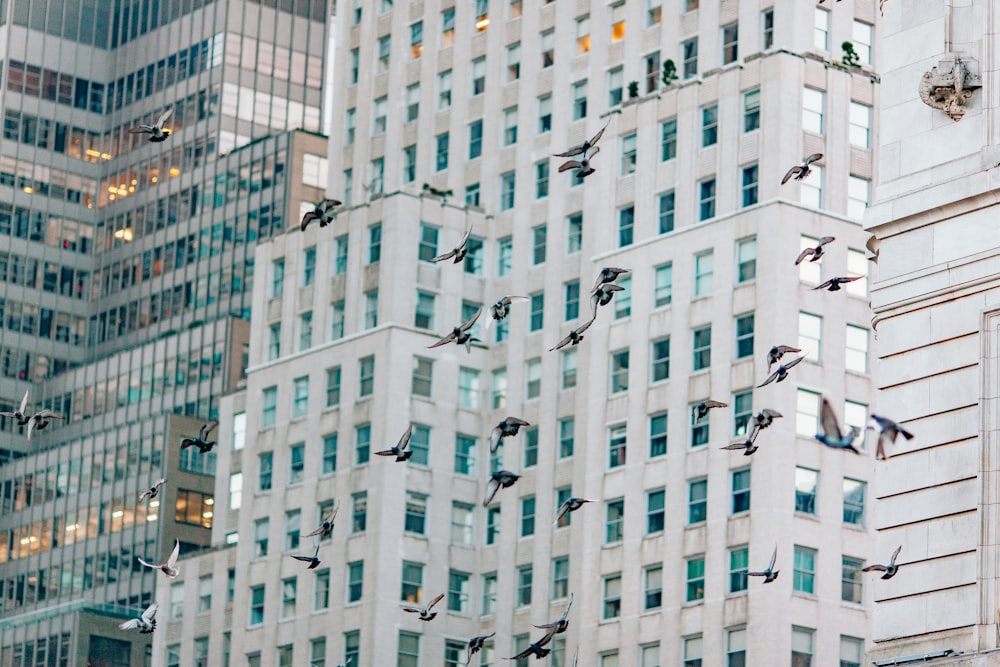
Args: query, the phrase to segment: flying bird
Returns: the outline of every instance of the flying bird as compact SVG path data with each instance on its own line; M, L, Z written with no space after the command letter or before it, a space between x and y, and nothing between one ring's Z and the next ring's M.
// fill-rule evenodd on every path
M501 470L490 474L490 478L487 484L487 491L483 503L484 507L489 505L500 488L508 488L514 484L521 476L506 470Z
M750 456L760 448L754 445L758 431L755 430L750 433L745 441L734 442L726 446L721 447L720 449L734 451L743 450L743 456Z
M771 348L768 353L768 371L770 372L771 368L784 354L801 352L800 348L796 348L786 345L776 345Z
M592 294L591 299L592 319L596 319L597 310L599 306L606 306L612 299L615 292L620 291L624 291L625 288L620 285L610 283L600 285Z
M334 217L332 209L343 204L339 200L327 198L313 205L313 209L304 214L300 224L301 231L305 231L308 225L314 220L318 220L321 228L326 226L332 221Z
M506 318L513 303L529 301L529 297L521 296L505 296L490 306L488 312L491 317L484 322L484 330L488 330L493 321L499 322Z
M444 254L434 257L430 261L435 263L453 258L453 263L458 263L463 261L468 251L467 245L472 231L470 227L467 231L460 242L456 247Z
M131 133L144 133L150 135L149 140L151 142L157 143L165 141L170 134L172 130L163 128L164 124L173 112L173 106L162 113L154 125L140 124L128 131Z
M855 276L851 277L834 277L811 289L814 290L827 289L827 291L835 292L841 289L840 285L852 282L862 278L865 276Z
M548 351L554 351L562 348L568 345L576 346L584 338L583 333L592 325L596 318L592 318L579 326L562 339L552 348Z
M487 640L495 636L495 632L488 635L483 635L472 637L467 644L467 658L466 667L468 667L471 662L472 656L483 648Z
M565 152L553 154L554 157L571 157L586 153L596 146L597 143L601 138L604 132L610 124L610 117L604 127L600 130L590 139L585 141L582 145L575 146Z
M759 431L771 425L774 419L783 417L783 415L775 410L766 408L751 418L749 424L751 427L750 439L755 439Z
M764 577L764 584L770 583L777 579L780 572L780 570L774 570L774 566L776 561L777 546L776 544L768 566L765 570L758 572L747 572L747 576L759 576Z
M572 497L565 500L560 506L554 521L552 525L555 525L565 516L569 513L580 509L585 503L596 502L595 500L583 498Z
M888 565L874 564L862 568L862 572L877 571L885 572L880 578L886 580L892 578L897 572L899 567L896 563L896 559L901 551L902 545L899 545L892 555Z
M180 546L179 540L175 540L175 545L167 560L164 564L154 564L148 562L137 556L137 560L144 566L161 571L168 578L172 579L177 577L179 573L179 568L177 564Z
M200 430L197 438L186 437L182 439L180 446L182 450L196 445L201 453L206 453L212 450L216 442L208 440L208 437L218 424L218 421L213 420L203 425Z
M756 387L759 388L769 384L772 382L780 382L786 379L789 370L805 358L805 354L785 364L780 364L777 369L768 376L762 384Z
M569 160L560 165L558 169L559 174L572 169L577 169L575 176L581 180L590 175L597 170L590 165L591 159L600 151L600 147L593 147L588 155L586 152L579 160Z
M781 184L783 185L794 176L795 180L803 180L812 173L810 165L815 162L823 158L823 154L819 153L814 153L805 158L802 164L791 167L782 179Z
M824 396L821 408L821 426L823 433L815 436L818 441L829 447L840 449L847 449L857 454L861 454L852 444L859 433L859 429L853 425L849 432L845 433L841 431L838 421L828 400Z
M147 634L151 633L155 630L156 624L155 617L158 607L157 603L154 602L138 617L129 620L119 624L119 628L124 631L138 630L143 634Z
M44 429L50 424L52 419L65 419L64 417L48 409L42 409L31 416L28 421L27 426L27 438L30 442L31 436L33 431L39 431Z
M419 614L419 620L426 621L431 621L438 613L430 611L440 600L444 598L444 594L440 594L430 601L430 602L426 607L422 608L406 606L403 607L403 611L410 613L415 613Z
M519 660L534 655L538 659L546 657L552 651L549 649L543 648L543 640L529 644L529 646L515 656L508 658L508 660Z
M727 403L711 400L707 400L701 402L695 406L696 419L703 419L708 413L711 408L729 407Z
M504 437L513 436L517 434L522 426L530 426L530 423L521 419L516 417L508 416L492 428L490 435L490 449L491 453L495 453Z
M472 317L466 322L453 328L452 332L443 337L427 348L435 348L453 342L459 345L465 345L467 352L471 352L471 342L480 340L471 336L468 332L475 323L481 314L483 309L480 307Z
M888 418L872 414L870 417L872 424L867 427L868 430L877 430L879 434L876 454L876 458L882 460L886 460L885 449L886 445L895 443L897 435L903 435L906 440L911 440L914 436L903 428L896 422Z
M601 285L614 282L621 275L631 273L630 269L619 268L615 267L603 267L599 273L592 288L591 293L596 292Z
M562 615L554 621L546 624L532 626L541 629L545 629L549 632L536 642L539 646L547 644L556 634L565 632L569 628L568 614L573 603L575 594L571 593L566 607Z
M26 390L19 407L14 412L0 412L0 416L13 418L19 426L23 426L27 425L31 417L26 414L27 403L29 394L29 390Z
M138 496L138 502L142 502L147 499L151 500L157 496L159 492L159 488L168 481L164 478L158 480L150 487Z
M824 254L823 246L835 240L835 237L830 236L826 236L819 239L815 247L808 247L802 250L795 262L795 265L798 265L808 257L810 262L817 262Z
M395 462L403 462L408 460L413 454L413 450L406 450L409 444L413 429L411 424L401 437L396 445L388 449L375 452L377 456L396 456Z
M319 527L313 531L303 536L304 537L308 537L319 536L320 540L323 540L327 538L331 535L334 528L334 520L337 514L339 507L339 501L337 501L328 517L323 518Z
M291 555L291 557L299 561L310 563L307 568L311 570L319 566L321 562L318 557L319 543L317 542L313 556L295 555Z

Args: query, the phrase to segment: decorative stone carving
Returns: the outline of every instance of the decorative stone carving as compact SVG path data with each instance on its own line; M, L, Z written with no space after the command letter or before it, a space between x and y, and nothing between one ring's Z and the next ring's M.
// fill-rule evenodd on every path
M971 98L974 91L982 87L981 79L978 73L978 63L973 59L962 60L957 54L947 54L940 60L939 65L924 74L919 85L919 94L922 101L929 106L942 110L955 121L961 120L966 110L966 104Z

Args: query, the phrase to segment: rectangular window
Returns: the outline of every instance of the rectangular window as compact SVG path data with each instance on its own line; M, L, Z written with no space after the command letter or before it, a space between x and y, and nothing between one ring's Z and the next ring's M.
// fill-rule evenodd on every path
M447 601L447 610L466 615L470 613L469 604L470 579L471 575L467 573L454 570L449 570L449 579Z
M364 293L365 304L364 309L364 325L366 329L371 329L376 327L378 322L378 290L374 289Z
M792 637L791 664L795 667L810 667L813 663L813 649L814 631L810 629L793 626L792 631Z
M346 114L345 131L345 145L349 146L354 144L356 133L356 110L353 108L347 110Z
M692 480L688 482L689 491L688 510L688 524L695 524L706 520L707 514L707 479Z
M462 367L459 370L459 407L474 410L478 410L480 405L480 375L478 370Z
M692 370L696 371L709 368L711 364L711 325L693 330L693 353Z
M305 416L308 412L308 387L309 377L294 378L293 385L293 392L292 417L296 418Z
M627 440L626 435L627 429L626 424L619 424L609 428L609 468L614 468L625 465L626 460L626 454Z
M830 14L828 10L816 6L814 16L814 21L813 42L816 49L823 51L829 50L829 40Z
M677 145L677 118L671 118L661 122L661 161L667 161L675 158Z
M842 559L842 588L841 595L843 601L859 604L863 604L862 591L863 576L862 569L864 561L844 556Z
M820 316L800 311L799 316L798 328L799 332L797 345L802 350L809 353L810 357L814 362L822 359L821 348L822 316Z
M360 56L360 52L358 48L355 48L350 51L350 83L353 85L358 83L360 64L359 60Z
M623 175L631 174L635 172L637 161L637 134L633 133L622 138L622 150L621 173Z
M285 619L295 617L295 610L297 594L297 578L294 577L282 580L282 602L280 618Z
M250 588L250 602L249 625L254 626L263 624L264 618L265 585L261 585Z
M499 537L500 525L500 506L494 506L487 508L485 539L485 545L491 545L496 544Z
M521 499L521 510L520 537L526 537L534 535L535 527L535 496L529 496Z
M406 89L406 112L405 117L407 122L411 122L417 120L419 113L419 100L420 92L419 83L408 86ZM415 145L414 148L414 154L415 152Z
M548 196L549 192L549 160L545 160L536 164L536 198L540 199Z
M575 421L573 417L559 419L559 458L561 459L573 456L574 451L575 433Z
M734 427L733 432L733 436L742 436L746 435L748 428L748 424L752 414L752 390L747 390L742 392L734 393L732 402L733 406Z
M619 279L618 284L622 288L614 299L614 319L622 319L631 315L631 276L626 276Z
M482 605L482 614L485 615L494 613L496 606L497 584L497 572L486 573L482 577L482 590L483 594Z
M797 389L796 414L796 434L811 439L819 430L820 394L802 389Z
M503 173L500 177L501 181L500 194L500 210L505 211L513 208L515 200L515 172L511 171Z
M472 546L474 538L474 529L473 506L455 501L452 503L451 526L451 544L463 546Z
M449 145L449 133L446 132L436 136L435 171L442 171L448 169Z
M736 358L745 358L753 356L754 338L754 314L750 313L736 318L735 326L736 332Z
M702 108L702 147L708 147L716 144L718 140L718 105L714 104L709 106Z
M520 42L507 46L506 50L507 58L506 71L507 81L510 82L519 79L521 59L520 46Z
M381 250L382 228L381 223L376 223L368 227L369 235L369 253L368 264L379 263L381 256Z
M551 95L545 95L538 99L539 117L539 126L538 133L541 134L551 131L552 127L552 99ZM547 166L548 161L544 162Z
M683 64L683 78L688 79L697 75L698 67L698 39L696 37L691 39L687 40L682 43Z
M649 422L650 441L649 442L649 457L652 458L666 454L667 450L667 413L664 412L650 417Z
M571 487L562 487L557 489L556 490L556 499L554 511L557 512L561 508L563 503L571 497ZM571 513L567 512L555 524L557 528L562 528L570 525Z
M554 64L554 30L548 30L540 34L541 67L544 69L550 67Z
M524 468L537 466L538 456L538 450L539 434L538 427L532 426L525 429L524 450Z
M647 534L662 532L665 526L665 489L659 489L647 492L647 513L646 517L647 521L646 530Z
M845 369L861 373L867 373L868 337L868 329L851 325L846 325L846 332Z
M432 360L419 357L414 357L411 381L411 393L418 396L431 397L433 364Z
M348 246L349 236L345 234L336 238L336 248L333 275L341 275L345 274L347 270Z
M517 142L517 107L511 107L503 110L504 127L503 136L503 145L511 145Z
M397 667L418 667L420 654L419 648L421 635L400 630L398 636Z
M622 498L606 502L606 519L605 544L611 544L623 541L624 516L624 501Z
M435 295L422 291L418 291L416 301L414 324L415 328L428 329L434 329Z
M683 654L684 658L683 667L702 667L702 638L699 634L698 636L685 638ZM690 3L692 0L686 0Z
M565 284L565 297L564 320L569 321L579 318L580 294L580 282L577 280Z
M517 584L516 607L527 606L531 604L532 596L532 591L533 569L531 564L519 566L517 569Z
M738 23L733 23L722 27L722 65L733 63L737 60L738 52Z
M672 300L672 264L667 264L656 267L654 279L654 305L658 308L670 304Z
M865 211L868 205L870 190L870 180L851 175L848 179L848 198L847 213L849 217L855 220L862 220Z
M413 452L409 463L419 465L428 465L429 455L430 427L414 423L410 441L410 450Z
M603 578L603 593L602 618L606 620L609 619L618 618L621 612L621 587L622 579L620 574L613 574Z
M386 130L387 122L387 98L384 96L374 100L373 121L373 136L384 134Z
M354 630L344 633L344 643L345 649L344 660L344 664L351 664L355 665L359 664L360 646L360 630Z
M618 66L608 71L608 103L609 107L614 107L620 105L622 101L623 95L624 76L622 67Z
M743 469L731 472L732 496L732 503L731 510L732 514L749 511L750 507L750 497L751 493L750 486L750 468Z
M337 456L338 436L337 432L327 435L323 437L323 451L321 467L321 474L329 474L336 471Z
M272 487L273 463L273 452L265 452L258 455L259 470L258 479L258 491L270 491Z
M532 249L533 254L532 259L533 264L538 265L546 261L547 229L546 225L540 225L532 229L533 246Z
M569 556L554 558L552 561L552 599L562 599L568 597L569 593Z
M626 5L624 0L611 6L611 42L617 42L624 38L625 34L625 25L626 27L625 15Z
M370 424L362 424L355 427L355 465L361 465L369 462L370 446L371 429Z
M373 392L373 388L375 369L375 355L369 355L359 359L359 396L362 397L370 396Z
M648 94L655 92L659 87L661 72L661 61L659 51L647 55L644 59L644 69L645 91Z
M404 516L404 531L421 535L425 534L427 506L427 496L413 492L407 491Z
M629 350L612 352L611 359L610 387L609 393L613 394L629 390L628 388Z
M530 295L530 307L529 330L532 332L541 330L544 322L544 294L540 292Z
M658 564L644 568L644 593L643 610L649 610L658 609L662 607L662 566ZM651 667L658 667L658 662L653 663L645 661L646 654L644 649L644 660L643 665L648 665Z
M686 559L686 592L685 601L690 602L704 599L705 564L703 555Z
M843 522L852 525L865 526L864 515L866 487L865 482L848 478L844 478L843 485Z
M418 563L403 561L402 566L401 601L419 604L421 600L423 573L424 566Z
M716 181L714 177L699 182L699 220L703 221L715 217L716 189Z
M447 70L438 74L438 109L444 109L451 106L452 90L452 70Z
M658 200L659 202L658 225L660 235L674 231L675 211L675 195L672 190L659 196Z
M802 467L796 467L795 474L795 511L810 514L816 514L816 502L818 478L818 471Z
M280 343L281 327L280 322L268 326L268 337L267 360L273 360L280 357Z
M506 401L508 385L506 368L501 368L493 370L491 381L491 406L493 410L503 409L506 405Z
M423 39L422 35L423 29L422 22L417 22L410 25L411 39L411 59L415 59L421 56L423 49Z
M866 65L872 65L873 25L858 20L854 20L852 26L853 45L856 53L861 64Z
M840 640L840 667L861 667L863 658L864 648L864 640L862 639L841 635Z
M795 545L794 550L794 563L793 590L813 595L814 592L815 566L816 550Z
M762 50L766 50L772 48L774 43L774 12L772 7L761 12L761 27L762 25L761 40Z
M760 113L761 97L759 87L743 93L743 132L750 132L759 129L760 125Z
M742 168L741 173L741 184L742 206L747 207L758 203L758 166L754 164Z
M263 388L262 395L262 408L260 424L263 427L274 426L276 419L277 395L277 386Z
M304 470L305 466L304 457L305 445L300 443L290 447L289 468L289 485L300 483L304 480Z
M285 267L285 263L283 259L272 261L272 281L270 295L271 298L277 298L282 296L283 292Z
M808 87L803 87L803 101L802 124L805 131L820 135L824 134L824 122L825 92L820 90ZM818 12L826 13L825 10L817 9Z
M745 546L731 548L729 551L729 575L728 592L731 593L741 592L747 589L748 555L748 548Z
M269 520L266 518L255 520L254 527L254 540L253 557L254 559L266 557L268 552L269 532Z
M330 570L317 571L314 582L314 594L313 609L318 610L329 609L330 575Z
M872 107L857 102L851 101L849 111L849 140L852 145L864 149L870 148L870 132L872 113Z
M453 6L452 8L444 9L441 13L442 35L442 47L445 48L453 45L454 41L455 21L455 10Z
M868 292L868 262L864 251L848 248L846 269L849 276L864 276L864 278L847 284L846 287L848 294L861 297L866 297Z
M727 630L727 650L726 654L727 662L727 667L744 667L746 664L746 628L739 628Z
M708 413L699 418L697 411L696 406L692 405L690 410L691 418L691 448L706 445L709 438L709 417Z
M618 243L618 247L625 247L633 244L633 237L635 214L634 205L623 208L619 210Z
M737 241L737 283L742 283L754 279L756 275L756 237L751 237Z
M576 121L587 117L587 80L573 84L572 94L573 104L572 120Z

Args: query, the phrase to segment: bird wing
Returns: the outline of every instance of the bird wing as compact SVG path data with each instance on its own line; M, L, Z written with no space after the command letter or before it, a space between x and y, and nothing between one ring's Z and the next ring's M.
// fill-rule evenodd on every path
M746 449L747 447L745 442L738 442L719 448L725 450L731 450L733 451Z
M154 487L158 488L163 485L167 483L167 481L165 478L161 478L154 483Z
M460 329L464 332L468 331L473 326L480 316L484 308L480 307L472 317L467 321L461 325L460 324Z
M832 285L833 283L833 279L830 279L811 289L814 290L820 290L828 287Z
M433 598L427 606L426 609L428 611L444 598L444 594L442 593Z
M838 282L845 283L852 282L860 279L866 276L862 275L847 277L840 277Z
M142 502L153 493L148 489L142 493L138 496L138 501L136 501L140 503Z
M564 501L560 506L554 521L553 520L553 525L556 525L564 516L568 514L569 510L569 501ZM535 626L538 627L543 627L541 626Z
M799 265L805 258L810 256L814 254L815 249L811 247L802 250L795 261L795 265Z
M728 407L728 404L723 402L712 400L707 400L702 403L707 408L713 408Z
M40 419L64 419L64 417L48 409L43 409L39 411L33 416Z
M798 348L795 348L791 346L785 345L777 345L774 349L778 356L784 355L786 353L794 352L798 352L802 351Z
M583 333L592 325L596 318L592 317L592 318L583 324L578 327L575 331L579 335Z
M175 108L171 107L164 111L158 119L155 126L159 129L163 129L163 124L167 121L172 114Z
M431 345L427 346L428 349L435 348L452 342L457 339L457 335L453 332L447 335Z
M291 555L291 557L297 560L304 562L311 562L315 559L314 558L309 556L295 555Z
M175 568L179 555L180 544L178 540L175 539L175 545L170 555L167 560L166 565L171 568Z
M34 429L35 423L35 418L33 417L28 421L27 428L27 432L26 436L28 441L30 442L32 433Z
M401 452L406 449L410 441L413 428L411 424L401 437L397 444L397 449Z
M394 456L397 452L393 449L385 449L387 450L382 450L374 452L375 455L380 456Z
M890 565L895 565L896 560L898 556L901 551L902 545L899 545L895 551L893 553L890 559Z
M154 129L152 126L144 125L139 125L136 127L128 129L130 133L152 133Z
M144 611L141 617L144 622L148 624L152 624L158 609L158 604L154 602Z
M610 117L604 127L600 130L590 139L589 143L591 147L594 147L601 138L606 130L610 123Z
M323 528L321 525L320 527L313 531L307 534L303 535L303 537L310 537L319 535L323 532Z
M500 487L500 482L495 479L491 478L487 484L487 490L486 495L483 502L483 507L488 506L493 499Z
M307 227L312 221L321 218L317 214L312 211L308 211L303 217L300 224L300 230L305 231Z
M574 655L572 666L573 667L577 667L578 652L578 648Z
M456 248L456 250L460 250L466 246L471 235L472 228L470 227L465 234Z
M199 432L199 438L203 441L207 441L207 440L211 433L218 425L218 421L213 420L203 425Z
M821 409L821 426L824 435L828 438L834 438L838 440L842 439L842 433L835 414L829 401L825 398L823 398Z
M568 335L562 339L553 347L548 350L553 351L560 349L564 347L572 341L572 335Z
M157 564L150 563L146 561L140 557L137 556L137 560L144 566L154 569L158 569L160 566Z
M522 419L516 417L508 416L505 420L509 426L518 426L516 427L525 426L530 426L530 423Z
M897 423L897 431L904 436L905 440L911 440L915 436L901 427L899 427Z
M592 313L592 320L596 318L597 310L600 298L598 293L596 291L592 293L590 300Z
M820 238L818 242L816 247L821 247L825 245L834 241L836 237L829 236L825 236Z
M775 545L770 561L768 568L767 567L768 571L773 571L773 568L776 562L777 545Z
M557 171L560 173L573 169L580 169L583 165L578 161L574 160L570 160L560 165Z
M27 390L23 397L18 411L23 415L25 412L27 405L29 394Z
M772 419L777 418L781 418L784 416L775 410L766 408L761 411L764 416Z
M790 369L799 363L804 359L806 355L801 355L803 356L798 357L783 365L786 371Z
M128 631L138 629L140 626L140 621L137 619L132 619L122 623L118 626L121 630Z
M495 453L499 446L500 442L502 438L502 428L498 425L493 428L490 433L490 452Z
M561 623L560 624L561 619L549 625L550 625L543 636L534 642L537 647L542 647L549 643L557 633Z
M525 302L530 300L530 298L526 296L510 295L505 296L500 300L506 303L504 304L508 306L514 303L521 302Z
M568 600L567 606L562 615L561 620L565 620L566 619L571 608L573 604L575 595L574 593L570 593L569 602Z
M459 249L453 249L445 253L435 257L430 260L432 262L438 262L446 260L456 255Z
M321 202L321 206L325 212L323 213L328 212L328 210L336 206L339 206L343 203L339 200L330 198L326 198Z
M758 389L769 384L775 380L778 376L780 371L776 370L767 377L764 382L757 386Z
M805 158L804 163L807 166L823 158L823 153L814 153Z
M580 154L584 152L584 144L579 144L564 152L553 154L554 157L571 157Z
M878 564L875 564L862 568L862 572L879 571L887 571L888 568L884 565Z
M411 613L421 613L423 610L417 608L405 606L401 608L404 612Z
M795 165L789 169L781 180L781 184L783 185L802 170L801 166Z
M511 657L507 660L517 660L528 657L533 654L533 648L531 645L520 653Z

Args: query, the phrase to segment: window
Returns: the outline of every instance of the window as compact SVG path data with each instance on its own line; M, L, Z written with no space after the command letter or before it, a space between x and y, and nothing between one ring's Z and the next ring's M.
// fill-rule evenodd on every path
M614 468L624 465L626 461L626 447L627 443L626 436L626 424L619 424L609 428L609 461L608 468Z
M649 566L644 569L644 596L643 609L648 610L659 609L662 605L662 565L658 565ZM658 667L659 663L649 663L644 660L643 664L652 667Z
M422 22L417 22L410 25L411 39L411 59L419 58L422 54L423 48L423 35L422 37L423 29Z
M545 160L540 162L536 163L536 198L540 199L548 196L549 192L549 161Z
M417 120L419 113L419 102L420 92L419 83L406 87L406 115L405 113L406 122L411 122ZM415 156L415 145L413 149Z
M860 435L858 442L858 446L863 449L865 448L866 434L866 424L868 420L868 409L866 405L853 401L845 400L844 405L844 428L848 430L855 427Z
M626 7L626 3L623 1L611 6L611 42L617 42L624 38L626 22L625 19Z
M184 587L182 583L170 585L170 597L169 618L172 620L183 618L184 596Z
M702 147L708 147L716 144L718 140L718 105L714 104L709 106L702 108Z
M587 79L573 84L572 90L573 108L572 117L573 122L587 117Z
M676 158L677 136L677 118L671 118L661 123L661 161L667 161Z
M567 458L573 455L574 448L575 428L575 422L573 417L562 419L559 420L559 458Z
M500 194L500 210L503 211L513 209L515 200L515 172L511 171L503 173L500 177L501 181Z
M621 174L626 175L634 173L636 168L637 156L637 135L633 133L622 138L622 153ZM634 207L629 208L622 211L631 209L634 218ZM631 241L629 243L621 245L629 245Z
M250 602L249 625L252 626L263 624L264 620L264 611L265 585L250 588Z
M329 609L330 571L326 569L316 573L314 587L314 594L313 609L318 610Z
M704 599L704 588L705 564L703 555L686 559L686 593L685 600L690 602Z
M702 667L702 637L699 635L694 637L685 638L683 651L684 659L683 667Z
M347 270L348 248L348 242L349 238L347 233L336 238L336 249L333 275L341 275L345 274Z
M666 454L667 450L667 413L664 412L650 417L649 424L650 439L649 444L649 457L651 458Z
M359 664L360 646L360 630L353 630L344 633L344 643L345 647L344 664ZM353 663L351 662L353 658Z
M336 471L338 437L337 433L324 436L323 442L323 451L321 469L321 474L329 474Z
M435 171L442 171L448 169L449 145L449 133L446 132L436 136Z
M848 195L847 216L855 220L862 220L866 209L868 205L870 186L870 180L851 175L848 177Z
M376 327L378 322L378 290L374 289L364 293L365 302L364 313L364 324L366 329L371 329Z
M556 489L555 510L557 512L564 502L571 497L571 488L567 486ZM555 524L557 528L562 528L570 525L571 519L571 513L567 512Z
M621 610L621 574L619 573L603 577L603 594L602 617L605 620L619 617Z
M434 329L435 294L418 291L416 301L414 324L415 328L428 329Z
M738 23L733 23L722 27L722 64L725 65L736 62L738 54Z
M373 388L375 368L375 355L369 355L359 359L359 397L370 396L373 392Z
M517 107L511 107L503 110L504 125L503 142L504 146L514 144L517 140Z
M304 476L304 452L305 448L304 444L300 443L290 447L289 472L289 485L293 484L302 483Z
M661 72L661 64L659 52L655 52L644 57L645 92L648 94L655 92L659 87Z
M762 38L761 42L763 51L772 48L774 43L774 13L772 7L761 12Z
M352 108L347 110L346 114L345 129L345 145L349 146L354 144L356 132L356 109Z
M624 500L620 498L606 503L606 517L605 544L611 544L623 541L624 515Z
M529 496L521 499L521 512L520 537L528 537L534 535L535 527L535 507L536 505L534 496ZM535 429L536 437L536 447L537 445L537 429Z
M804 87L803 92L803 103L802 124L805 131L820 135L824 134L824 122L825 92L820 90L808 87ZM827 13L823 10L817 9L818 12ZM816 167L812 167L814 172Z
M546 259L547 235L547 228L545 224L532 228L533 248L533 264L536 265L543 263Z
M469 603L469 582L471 575L467 573L454 570L449 570L449 577L447 601L447 610L462 614L470 614Z
M491 388L491 406L493 410L502 409L506 406L506 400L508 384L506 368L495 369L492 373Z
M552 127L552 99L551 95L545 95L538 99L539 117L539 126L538 133L541 134L551 131ZM548 166L548 160L544 163Z
M530 295L530 308L529 331L538 331L542 329L544 320L544 294L540 292Z
M799 200L803 205L816 208L823 207L823 189L824 171L823 167L813 165L811 168L813 173L809 178L800 182L799 191ZM800 269L805 263L804 261ZM818 273L818 266L816 270Z
M867 372L868 334L868 330L864 328L851 325L846 325L846 341L845 364L846 369L861 373Z
M235 510L240 508L242 503L243 477L243 473L239 472L230 474L229 493L229 508Z
M853 20L852 29L853 46L860 62L865 65L870 65L873 63L872 59L873 25L857 20Z
M265 452L258 455L259 472L258 479L258 491L269 491L272 487L273 459L273 452Z
M293 392L292 417L297 418L305 416L308 412L308 385L309 379L307 375L304 377L296 378L293 382Z
M369 256L368 263L373 264L380 261L381 253L382 228L381 223L376 223L368 227L369 235Z
M569 321L579 318L580 292L580 282L577 280L565 284L565 297L564 320Z
M795 545L794 550L794 567L793 590L809 594L814 594L815 562L816 550Z
M633 238L635 214L634 204L619 210L619 222L618 247L625 247L633 244Z
M756 88L743 93L743 132L750 132L759 129L760 125L760 106L761 102L760 89Z
M254 529L254 541L253 558L262 558L267 556L268 550L268 542L269 520L266 518L255 520Z
M318 637L310 640L310 663L311 667L326 667L326 637ZM228 662L223 663L228 667Z
M270 298L277 298L282 296L283 292L285 265L284 259L279 259L272 262L271 274L272 278Z
M455 10L453 6L452 8L444 9L441 13L442 35L441 46L445 48L453 45L455 33Z
M870 148L870 131L872 112L872 107L852 101L850 104L849 115L849 138L851 145L866 149Z
M755 236L737 241L737 283L742 283L754 279L756 275L756 241Z
M532 564L519 566L517 569L517 586L516 607L531 605L532 595L532 581L533 577Z
M418 563L403 561L402 568L401 601L420 604L421 599L422 584L423 572L423 565Z
M387 98L384 96L375 100L374 104L373 119L373 135L380 135L385 133L387 122Z
M355 462L358 466L369 462L370 444L371 429L370 424L365 423L355 427Z
M178 491L175 506L175 521L205 528L211 528L212 523L214 500L213 496L183 489Z
M728 593L734 593L747 590L748 555L748 547L742 546L729 549L729 576Z
M303 351L309 349L312 345L312 312L307 312L299 316L299 351Z
M647 519L646 534L662 532L665 526L665 491L663 488L647 492Z
M431 427L414 423L412 426L412 433L410 441L410 450L412 451L411 464L422 465L428 465L429 457L429 450L430 428Z
M796 467L795 474L795 511L810 514L816 514L816 501L818 477L818 471L802 467Z
M862 592L862 586L863 578L862 569L864 561L844 556L842 559L842 587L841 596L843 601L859 604L863 603Z
M744 469L731 472L732 488L732 506L731 510L733 514L748 511L750 508L750 468Z
M715 177L701 181L699 184L699 220L703 221L715 217L716 184Z
M485 544L490 545L495 544L499 538L500 524L500 506L487 507L487 515L485 539Z
M696 371L709 368L711 364L711 325L697 329L693 331L693 357L692 370Z
M350 53L351 62L350 63L350 83L353 85L358 83L360 62L359 61L360 53L358 48L353 48Z
M427 509L427 496L409 491L407 490L404 517L404 531L421 535L425 534L426 517Z
M802 436L811 438L818 432L819 428L820 394L802 389L797 389L796 418L796 434Z
M447 70L438 74L438 109L444 109L451 106L452 90L452 70Z
M826 51L829 49L829 20L830 16L827 10L817 7L814 14L814 24L813 39L814 47L819 50Z
M581 17L576 18L576 54L580 55L590 51L590 16L586 15Z
M622 67L618 66L608 71L608 79L609 107L614 107L621 104L623 96L623 86L624 80Z
M478 370L464 367L459 368L459 407L474 410L478 410L480 406L480 375Z
M263 389L262 394L262 409L260 425L262 427L274 426L276 418L277 394L277 387L273 386Z
M864 512L866 488L865 482L848 478L845 478L843 482L843 522L851 525L864 526Z
M451 507L451 543L461 546L471 547L473 542L472 521L472 506L452 500Z
M742 168L741 172L742 176L741 186L742 200L742 207L752 206L758 202L758 165L754 164Z
M752 415L752 390L746 390L746 391L735 393L732 400L733 407L734 423L733 436L739 436L746 435L749 421Z
M482 581L482 590L483 594L482 605L482 615L494 613L496 605L497 583L497 572L483 574Z
M541 65L542 69L550 67L554 64L554 30L548 30L541 33L540 39Z
M865 276L865 278L846 284L846 291L853 296L866 297L868 290L868 262L864 251L857 250L848 248L847 257L847 274L853 276Z
M862 663L863 651L864 643L863 639L850 637L841 635L840 640L840 667L861 667Z
M727 667L744 667L746 664L746 632L745 628L727 630Z
M808 352L812 360L817 362L822 358L821 351L821 343L822 317L808 313L799 312L799 333L797 346L805 352Z
M400 630L398 637L398 648L397 667L418 667L420 652L419 654L420 635L413 633Z
M569 593L569 556L565 556L552 559L552 599L560 599L568 597Z
M295 610L297 594L297 577L287 578L282 580L282 604L280 616L282 619L291 618L295 616Z
M688 79L697 75L698 65L698 39L696 37L691 39L687 40L682 43L683 62L683 78Z
M706 520L707 512L707 479L696 479L688 482L689 491L688 510L688 524L695 524Z
M280 357L280 339L281 327L280 322L268 326L268 337L267 360L273 360Z
M629 350L625 350L612 353L611 358L610 386L609 393L613 394L629 390L628 389Z
M754 334L754 314L750 313L736 318L736 358L745 358L753 356Z

